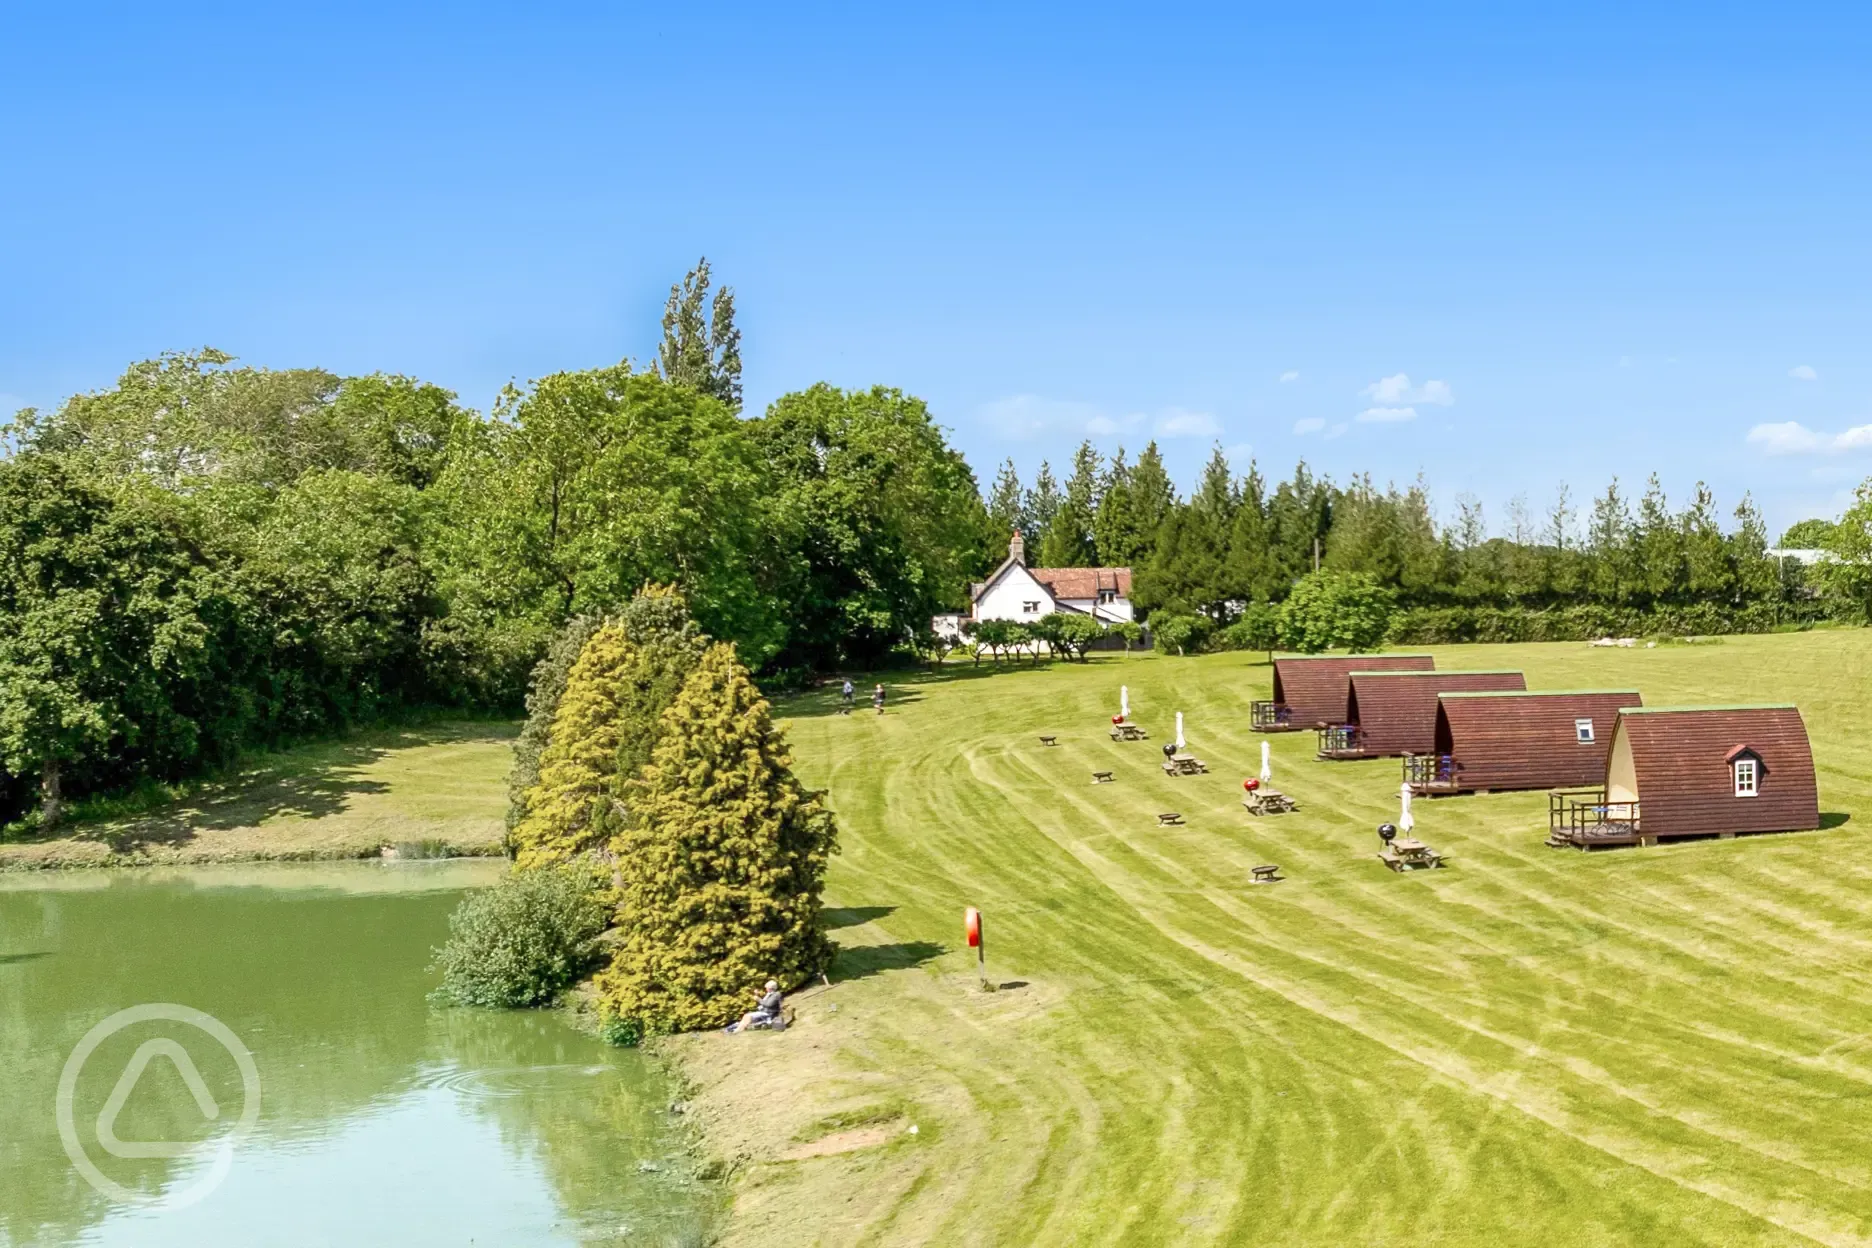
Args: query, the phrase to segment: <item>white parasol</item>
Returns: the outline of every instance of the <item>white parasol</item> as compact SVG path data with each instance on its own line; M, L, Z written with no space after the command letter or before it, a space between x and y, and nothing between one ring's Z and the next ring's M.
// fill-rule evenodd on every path
M1129 720L1128 686L1121 686L1121 718Z
M1179 711L1176 715L1176 737L1175 744L1179 752L1185 748L1184 727L1184 718L1183 713Z
M1409 835L1414 827L1414 820L1411 812L1412 796L1411 786L1407 782L1401 786L1400 796L1401 800L1401 811L1397 826L1402 834Z
M1262 784L1268 784L1272 781L1271 758L1271 748L1269 742L1264 740L1261 744L1261 766L1259 778Z

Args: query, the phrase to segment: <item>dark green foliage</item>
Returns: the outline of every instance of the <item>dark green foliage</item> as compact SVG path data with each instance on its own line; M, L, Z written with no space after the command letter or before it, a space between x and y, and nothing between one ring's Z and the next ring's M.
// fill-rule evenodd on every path
M1089 615L1073 612L1051 612L1030 624L1027 629L1033 638L1047 643L1050 648L1069 657L1083 660L1091 645L1102 637L1105 631L1101 625Z
M1073 472L1067 483L1065 492L1043 533L1035 566L1072 568L1097 565L1093 533L1098 506L1101 470L1100 458L1089 441L1083 443L1075 455Z
M592 616L577 616L568 621L554 638L546 654L533 669L526 703L527 715L513 748L514 760L508 783L509 807L506 824L510 832L526 813L525 794L538 782L540 758L550 740L552 722L566 687L569 671L600 622Z
M1199 652L1214 628L1214 621L1207 616L1191 614L1164 613L1152 616L1151 629L1157 648L1161 651L1184 655Z
M1026 645L1032 640L1032 633L1028 626L1017 621L998 619L991 619L973 623L968 630L969 634L980 648L987 650L998 665L1003 655Z
M620 938L610 966L596 980L605 1015L639 1024L644 1035L721 1025L744 1012L751 992L770 977L789 987L824 968L832 953L819 914L826 863L837 842L832 816L794 777L783 737L731 645L710 647L664 717L662 739L648 768L623 788L631 823L612 845L620 883Z
M922 401L885 387L848 392L822 384L776 401L763 418L746 424L769 492L763 511L769 544L767 554L788 636L771 666L825 669L880 666L933 616L966 600L968 583L991 567L1007 537L990 518L966 461L948 445Z
M1300 653L1317 653L1331 649L1345 649L1357 652L1376 649L1385 639L1394 606L1393 596L1369 573L1324 570L1302 577L1281 607L1280 634L1283 645Z
M623 781L635 777L649 761L663 733L663 715L675 700L710 641L691 617L681 594L667 587L653 587L635 594L618 616L631 650L616 696L619 715L616 775Z
M733 414L741 411L741 382L740 333L734 322L734 291L726 286L717 291L708 312L704 311L711 283L710 269L705 256L680 284L672 285L663 318L663 337L659 347L658 364L662 378L714 398Z
M198 699L211 662L214 622L225 613L226 591L195 547L179 514L161 494L138 494L117 501L90 487L60 459L31 453L0 464L0 767L13 776L38 782L42 798L41 827L58 822L66 795L145 774L171 775L187 767L203 747L197 721L178 712L178 691Z
M1785 531L1776 545L1783 549L1824 549L1836 529L1836 523L1820 518L1810 518L1795 523Z
M469 893L451 917L448 942L436 952L436 965L444 979L434 998L440 1003L472 1007L511 1008L545 1005L591 970L598 958L598 940L608 925L607 909L591 890L588 876L570 869L548 868L511 873L492 887Z
M1234 622L1218 632L1212 640L1212 648L1230 650L1256 650L1271 653L1282 645L1281 622L1281 609L1272 603L1258 602L1249 605Z

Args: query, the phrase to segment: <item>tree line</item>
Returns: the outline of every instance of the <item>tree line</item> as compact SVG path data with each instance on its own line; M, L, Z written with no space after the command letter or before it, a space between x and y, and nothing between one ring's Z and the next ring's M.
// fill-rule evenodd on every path
M1681 506L1672 506L1655 474L1634 499L1617 479L1584 504L1564 485L1539 518L1518 498L1509 504L1504 524L1493 531L1477 498L1459 497L1452 521L1440 524L1424 483L1380 488L1368 474L1337 485L1300 463L1288 479L1270 483L1253 462L1238 476L1217 447L1186 499L1171 484L1154 442L1132 464L1121 449L1107 462L1088 441L1079 448L1063 487L1045 462L1026 485L1010 460L1001 467L988 498L996 527L1020 531L1045 567L1080 561L1133 568L1133 600L1160 635L1198 644L1247 619L1252 626L1235 632L1236 643L1280 632L1265 609L1282 605L1309 574L1378 590L1381 633L1404 642L1555 639L1611 631L1745 631L1832 615L1863 619L1869 600L1852 578L1864 561L1846 549L1870 518L1858 506L1839 522L1801 522L1784 539L1844 553L1811 569L1773 555L1761 513L1746 494L1725 519L1708 487L1700 483Z
M111 389L74 396L53 411L22 411L5 427L0 472L0 827L32 812L35 827L54 825L71 799L192 777L252 750L428 707L518 708L532 667L569 617L612 613L645 584L678 584L702 629L734 644L747 666L783 683L811 670L880 665L934 613L960 602L1000 545L971 471L920 400L885 386L849 391L822 384L781 397L756 417L740 413L740 359L732 292L713 292L705 263L671 291L656 362L564 372L505 388L489 414L465 408L449 390L411 377L252 368L209 348L133 364Z
M885 386L849 391L821 383L744 414L733 291L714 288L705 262L671 289L655 360L562 372L505 388L486 414L421 378L246 366L211 348L134 363L112 387L14 417L0 432L0 823L50 827L70 800L187 779L260 748L431 707L519 710L532 668L568 619L610 615L649 583L679 586L697 623L768 684L796 684L817 671L877 667L927 640L930 616L962 606L1018 529L1039 566L1131 566L1134 600L1162 645L1185 652L1215 645L1344 645L1372 635L1403 642L1554 639L1607 633L1739 631L1872 611L1872 506L1866 491L1840 521L1797 526L1787 541L1822 545L1833 557L1805 571L1768 556L1762 518L1746 496L1725 519L1707 488L1672 507L1654 477L1635 499L1617 482L1583 505L1563 490L1538 520L1517 502L1493 529L1472 497L1440 524L1422 482L1380 489L1368 475L1337 484L1300 464L1285 481L1236 471L1218 448L1186 497L1151 443L1135 459L1080 446L1062 483L1044 462L1029 483L1007 462L984 490L921 399ZM1079 655L1094 638L1065 617L1048 625L1053 646Z

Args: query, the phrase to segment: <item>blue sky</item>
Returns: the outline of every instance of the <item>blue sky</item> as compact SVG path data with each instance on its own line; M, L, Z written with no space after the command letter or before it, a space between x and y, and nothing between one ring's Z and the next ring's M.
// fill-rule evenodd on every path
M1054 7L652 8L452 5L0 8L0 404L51 404L161 350L212 344L255 364L406 372L444 383L484 410L505 380L651 354L666 288L703 252L740 297L750 408L810 382L896 385L927 398L984 478L1001 458L1060 464L1082 436L1135 449L1155 432L1186 484L1215 441L1283 476L1300 456L1335 476L1426 477L1440 506L1475 492L1498 523L1517 492L1539 513L1563 479L1580 495L1658 470L1674 500L1705 478L1725 507L1751 489L1776 525L1837 509L1872 468L1872 15L1846 6L1561 6L1537 16L1498 6Z

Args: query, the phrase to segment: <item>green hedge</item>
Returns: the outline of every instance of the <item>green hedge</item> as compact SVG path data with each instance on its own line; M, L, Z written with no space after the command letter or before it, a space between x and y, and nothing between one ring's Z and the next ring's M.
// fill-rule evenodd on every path
M1790 605L1763 604L1740 607L1704 604L1646 609L1612 607L1592 604L1542 609L1515 607L1415 607L1395 612L1387 632L1387 642L1396 646L1483 642L1579 641L1607 637L1640 637L1764 633L1791 626L1809 625L1827 617L1818 603Z

